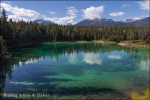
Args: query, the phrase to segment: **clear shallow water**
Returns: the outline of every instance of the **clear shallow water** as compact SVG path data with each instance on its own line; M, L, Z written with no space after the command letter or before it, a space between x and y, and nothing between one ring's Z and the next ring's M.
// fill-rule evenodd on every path
M143 89L149 88L149 53L148 48L126 47L119 46L114 44L104 44L88 42L89 43L67 43L57 43L43 44L39 46L30 47L26 48L15 49L11 50L12 54L16 57L16 64L11 66L13 67L7 71L7 75L4 79L5 82L3 87L3 91L12 92L38 91L52 94L56 96L56 98L64 99L69 98L83 98L90 95L91 98L115 98L126 97L130 96L130 92L145 90Z

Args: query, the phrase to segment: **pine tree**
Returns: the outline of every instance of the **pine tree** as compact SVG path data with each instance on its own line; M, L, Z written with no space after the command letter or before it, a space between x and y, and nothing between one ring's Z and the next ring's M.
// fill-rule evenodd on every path
M7 52L7 50L4 44L4 41L1 35L0 37L0 64L2 65L7 63L11 58L11 54Z

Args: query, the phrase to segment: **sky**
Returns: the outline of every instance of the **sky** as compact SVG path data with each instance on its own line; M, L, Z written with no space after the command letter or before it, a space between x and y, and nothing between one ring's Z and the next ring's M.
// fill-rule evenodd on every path
M1 12L4 7L9 20L10 18L14 21L22 20L27 21L41 19L49 20L58 24L66 24L70 23L75 24L85 19L91 19L100 18L113 19L114 21L118 21L127 19L131 18L134 20L136 20L150 16L149 15L150 9L149 4L149 0L140 0L142 1L134 0L126 0L119 1L115 0L89 1L68 1L70 0L64 1L38 1L23 1L15 1L11 0L7 1L1 0L0 4Z

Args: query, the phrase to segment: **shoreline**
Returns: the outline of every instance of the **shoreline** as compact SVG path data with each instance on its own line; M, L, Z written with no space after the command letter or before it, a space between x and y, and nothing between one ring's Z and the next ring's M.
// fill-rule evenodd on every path
M93 41L97 43L102 43L115 44L122 46L127 46L140 47L149 47L150 45L149 44L144 42L145 41L139 40L135 40L125 41L117 42L105 40L96 40L98 41Z
M40 44L41 43L29 43L27 44L15 45L7 47L6 46L7 49L20 48L24 47L33 46Z
M69 42L84 43L90 42L101 43L112 44L116 44L122 46L126 46L141 47L149 47L150 45L150 44L143 42L145 41L140 40L136 40L124 41L119 42L104 40L96 40L88 41L82 40L84 41L81 40L79 41L59 41L53 42L55 41L47 42L48 43L54 43ZM7 47L7 49L18 48L26 47L31 46L33 46L38 45L43 43L28 43L30 44L24 44L11 46ZM42 42L44 43L46 42Z
M134 40L136 41L122 41L118 43L117 44L121 46L128 46L141 47L149 47L150 45L149 44L144 42L145 41L136 40L138 41Z
M112 44L116 44L118 43L114 41L102 40L95 40L92 42L101 43L105 43Z

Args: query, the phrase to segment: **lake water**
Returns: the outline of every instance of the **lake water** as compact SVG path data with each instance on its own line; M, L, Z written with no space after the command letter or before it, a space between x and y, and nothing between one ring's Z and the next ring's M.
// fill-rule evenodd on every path
M69 43L66 42L62 43L45 43L41 45L37 46L16 49L12 49L10 52L12 53L16 60L14 65L6 67L1 70L1 85L1 91L6 94L1 98L3 99L12 97L8 93L18 93L17 98L22 97L18 94L21 93L26 94L31 96L32 93L35 93L35 98L41 98L37 93L44 93L49 95L48 99L49 98L58 99L84 99L88 98L99 99L107 99L126 98L130 98L130 93L137 91L139 92L149 88L149 59L150 61L149 54L149 49L142 47L125 47L114 44L103 44L91 42L81 43L75 43L73 42ZM29 98L28 96L24 96L24 98ZM42 96L46 99L48 97Z

